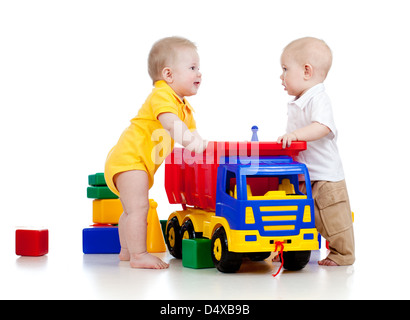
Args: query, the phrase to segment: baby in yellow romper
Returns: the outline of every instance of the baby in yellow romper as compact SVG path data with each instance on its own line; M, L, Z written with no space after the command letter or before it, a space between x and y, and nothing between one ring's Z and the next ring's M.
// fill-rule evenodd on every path
M119 231L121 250L119 257L121 261L130 261L130 266L134 268L144 268L161 269L168 268L169 265L157 257L148 253L146 244L147 226L147 217L149 206L148 192L154 181L154 174L163 161L172 150L176 141L189 150L201 153L206 149L207 142L201 138L197 131L192 108L185 98L196 94L201 83L201 78L199 57L195 44L185 38L175 37L169 37L157 41L151 49L148 60L148 71L153 81L154 87L151 93L128 128L122 133L117 144L112 148L107 158L105 168L105 177L107 184L112 191L119 196L124 210L119 222Z

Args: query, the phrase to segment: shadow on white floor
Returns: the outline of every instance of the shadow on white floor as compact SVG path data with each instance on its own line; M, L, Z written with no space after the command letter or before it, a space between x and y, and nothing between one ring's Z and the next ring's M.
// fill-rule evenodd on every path
M321 267L316 262L327 254L325 250L312 252L310 263L302 270L295 272L283 270L275 279L272 275L281 264L273 263L268 259L261 262L244 261L240 271L234 274L222 274L214 268L204 269L194 269L184 268L181 261L174 258L167 253L156 254L171 264L168 270L143 270L130 268L128 262L119 262L117 255L88 255L76 254L74 260L72 253L64 259L62 254L47 255L42 257L17 257L2 266L0 299L153 299L157 300L168 299L230 299L234 300L245 299L251 300L302 299L405 299L410 297L408 291L401 291L397 281L409 279L393 273L386 277L381 269L370 269L358 262L354 266L338 267Z

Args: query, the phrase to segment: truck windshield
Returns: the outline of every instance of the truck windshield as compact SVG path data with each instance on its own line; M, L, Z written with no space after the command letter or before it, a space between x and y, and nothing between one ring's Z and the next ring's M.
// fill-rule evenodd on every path
M275 199L279 199L287 197L296 196L304 196L304 193L300 192L299 187L299 182L298 175L270 176L257 176L253 175L246 177L246 184L247 192L246 192L248 200L263 200L263 198Z

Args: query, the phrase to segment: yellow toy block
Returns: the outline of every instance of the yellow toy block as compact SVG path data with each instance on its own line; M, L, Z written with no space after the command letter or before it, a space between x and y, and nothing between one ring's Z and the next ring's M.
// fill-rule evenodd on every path
M118 224L119 219L123 211L122 205L120 199L97 199L93 201L93 222L103 224Z

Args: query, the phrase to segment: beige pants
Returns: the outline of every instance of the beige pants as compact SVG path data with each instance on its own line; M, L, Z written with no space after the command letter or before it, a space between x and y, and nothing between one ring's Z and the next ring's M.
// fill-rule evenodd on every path
M329 243L330 252L328 258L340 265L350 265L354 263L355 259L355 251L352 215L345 180L336 182L322 181L312 181L312 195L314 200L315 212L315 220L316 228L320 233ZM305 184L303 181L299 187L303 193L306 189Z

